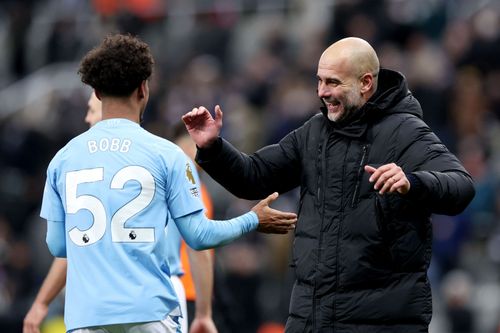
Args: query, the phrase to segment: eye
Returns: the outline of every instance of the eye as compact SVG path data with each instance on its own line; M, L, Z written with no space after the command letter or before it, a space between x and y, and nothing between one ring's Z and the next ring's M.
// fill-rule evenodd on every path
M339 80L330 78L325 80L325 83L330 86L334 86L334 87L339 85L340 84L342 83Z

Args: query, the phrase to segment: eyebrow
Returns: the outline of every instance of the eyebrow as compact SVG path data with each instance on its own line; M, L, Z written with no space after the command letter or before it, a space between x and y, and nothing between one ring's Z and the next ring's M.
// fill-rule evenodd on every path
M325 82L335 83L337 84L342 83L342 81L336 78L334 78L328 77L324 79ZM319 80L324 80L321 77L317 75L316 74L316 78Z

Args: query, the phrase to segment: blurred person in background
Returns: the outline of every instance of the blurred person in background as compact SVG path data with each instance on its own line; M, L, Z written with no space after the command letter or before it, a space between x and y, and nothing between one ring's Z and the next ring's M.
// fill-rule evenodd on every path
M57 153L49 165L40 215L47 220L47 245L54 256L68 258L65 315L66 329L71 332L98 332L105 330L179 332L179 302L170 280L170 265L165 259L167 249L165 229L168 220L172 219L189 245L198 250L225 244L252 230L271 233L286 233L295 227L296 215L271 209L268 204L278 197L275 193L257 204L251 212L231 220L217 221L207 219L199 196L198 177L192 163L179 147L142 129L139 125L149 97L148 80L152 73L153 59L148 45L135 37L117 34L106 37L100 45L86 54L80 65L79 73L83 82L91 86L102 103L102 120L86 132L73 139ZM109 230L107 219L112 216Z
M182 309L181 332L188 333L188 320L194 321L189 332L194 333L217 333L216 329L211 316L212 310L211 306L213 282L213 265L210 251L196 251L187 246L182 242L183 246L181 251L181 236L174 223L169 223L166 230L169 249L168 261L171 268L171 277ZM23 333L40 333L40 326L48 314L49 306L55 298L62 290L66 283L67 260L63 258L55 258L43 283L33 303L24 320ZM84 121L91 127L102 119L102 104L93 91L87 103L88 109ZM179 134L175 140L184 151L193 159L195 150L194 144L182 125L183 135ZM207 213L207 217L213 218L210 198L206 188L200 183L203 202ZM187 305L187 294L185 290L189 291L193 311L188 316ZM195 290L198 290L198 297L195 297ZM181 257L187 258L181 263ZM190 288L183 288L187 284Z
M249 156L238 151L219 136L222 125L222 109L215 106L215 120L204 106L196 108L182 116L186 127L198 148L196 160L203 169L236 196L247 199L259 199L275 191L283 193L301 185L299 216L295 237L292 263L296 275L285 332L427 332L432 314L432 298L427 273L431 256L432 229L430 217L432 213L455 215L465 209L475 193L472 179L456 157L447 149L425 123L420 105L408 89L404 76L397 72L380 68L377 54L370 44L360 38L344 38L329 46L320 57L317 73L319 97L323 103L322 113L315 115L302 126L290 133L277 144L268 146Z

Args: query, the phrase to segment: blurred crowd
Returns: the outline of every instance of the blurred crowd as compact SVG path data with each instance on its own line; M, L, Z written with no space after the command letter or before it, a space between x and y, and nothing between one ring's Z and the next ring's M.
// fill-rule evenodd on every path
M318 59L325 47L342 37L355 36L368 40L378 52L382 66L400 71L406 76L411 90L423 107L425 120L451 150L457 154L476 182L476 197L466 211L456 217L434 216L434 242L430 276L435 302L431 333L500 333L500 90L497 85L500 80L500 0L363 0L88 0L0 0L0 332L21 332L22 321L47 271L52 259L45 245L45 223L38 217L47 164L53 155L72 137L86 130L84 119L89 91L79 80L77 69L80 58L109 32L128 32L139 36L151 45L156 62L154 75L150 84L151 95L142 126L168 139L184 113L199 105L212 109L218 103L224 111L223 136L240 149L249 153L266 144L274 143L318 111L320 102L316 94L316 68ZM219 332L261 333L280 332L287 315L292 274L288 265L292 236L266 236L253 233L238 241L216 250L214 313ZM229 218L248 210L254 203L235 198L203 173L202 179L210 190L215 207L215 218ZM293 191L280 197L275 207L295 212L298 194ZM49 318L60 318L63 303L59 300L52 305Z

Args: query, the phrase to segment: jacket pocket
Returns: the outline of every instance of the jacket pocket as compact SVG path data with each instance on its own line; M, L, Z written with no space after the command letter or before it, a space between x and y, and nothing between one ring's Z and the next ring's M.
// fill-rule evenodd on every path
M431 228L429 219L425 217L425 213L420 212L408 202L397 195L386 195L381 196L377 194L377 216L376 220L382 236L389 250L393 270L398 271L414 271L423 269L426 264L426 253L430 251L431 233Z

